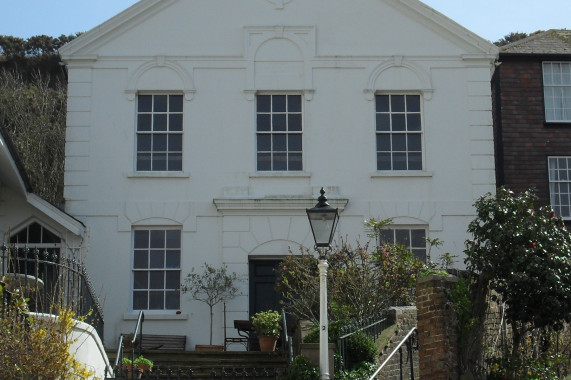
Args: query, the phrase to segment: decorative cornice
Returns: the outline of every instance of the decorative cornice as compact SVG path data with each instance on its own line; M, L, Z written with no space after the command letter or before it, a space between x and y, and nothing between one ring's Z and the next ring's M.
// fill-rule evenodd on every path
M315 206L316 199L309 197L305 198L279 198L214 198L213 202L219 212L223 214L261 214L272 213L304 215L306 209ZM333 208L338 208L341 213L348 203L348 198L329 198L328 202Z

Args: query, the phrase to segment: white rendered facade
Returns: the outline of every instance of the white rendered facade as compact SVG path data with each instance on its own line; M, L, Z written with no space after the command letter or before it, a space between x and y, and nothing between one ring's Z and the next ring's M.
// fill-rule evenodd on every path
M105 346L114 346L119 333L131 331L138 311L133 309L134 296L144 306L144 294L134 292L135 231L177 230L180 256L160 271L180 271L180 277L207 262L216 266L223 264L248 279L250 262L281 257L301 246L314 246L304 208L314 206L320 187L324 186L331 205L341 210L337 238L366 239L363 221L368 218L392 218L400 228L425 229L427 236L445 241L439 252L432 252L433 259L443 252L457 254L461 265L467 225L474 215L472 204L477 197L495 189L490 84L497 48L416 0L240 0L144 0L64 47L60 52L69 70L69 87L65 185L66 211L85 223L91 235L87 265L105 306ZM208 307L181 295L179 309L146 310L145 332L187 335L187 349L208 342ZM248 319L250 290L247 279L241 286L243 295L228 303L228 326L233 319ZM222 309L216 308L214 343L223 344ZM387 115L392 129L382 132L377 114ZM411 138L401 136L401 113L411 129ZM147 306L160 301L160 294L148 292ZM164 304L177 305L165 285ZM410 111L398 111L401 99L411 103ZM396 98L389 110L378 104ZM395 166L378 165L378 159L386 164L387 157ZM157 98L157 109L147 106Z

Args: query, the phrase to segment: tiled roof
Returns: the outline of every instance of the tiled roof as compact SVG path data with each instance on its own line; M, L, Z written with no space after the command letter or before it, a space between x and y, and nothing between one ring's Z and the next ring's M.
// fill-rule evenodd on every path
M501 47L500 54L571 54L571 30L563 29L552 29L547 31L539 33L513 43Z

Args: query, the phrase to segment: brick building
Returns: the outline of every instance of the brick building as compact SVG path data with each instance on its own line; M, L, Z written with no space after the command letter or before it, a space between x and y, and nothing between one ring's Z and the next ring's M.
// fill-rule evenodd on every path
M496 163L496 178L498 186L505 186L515 191L521 191L530 187L536 188L541 204L551 204L556 213L571 223L571 30L548 30L502 47L500 52L498 65L492 82Z

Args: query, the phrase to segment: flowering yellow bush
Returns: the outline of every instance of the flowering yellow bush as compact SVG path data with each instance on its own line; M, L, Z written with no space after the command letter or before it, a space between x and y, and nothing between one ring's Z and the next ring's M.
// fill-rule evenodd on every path
M70 346L76 341L69 338L75 323L75 314L68 309L61 309L58 318L37 318L20 314L11 307L7 307L4 313L0 314L0 344L2 348L0 356L0 379L12 379L16 380L39 379L54 380L89 379L93 378L93 373L76 360L75 355L70 353Z

